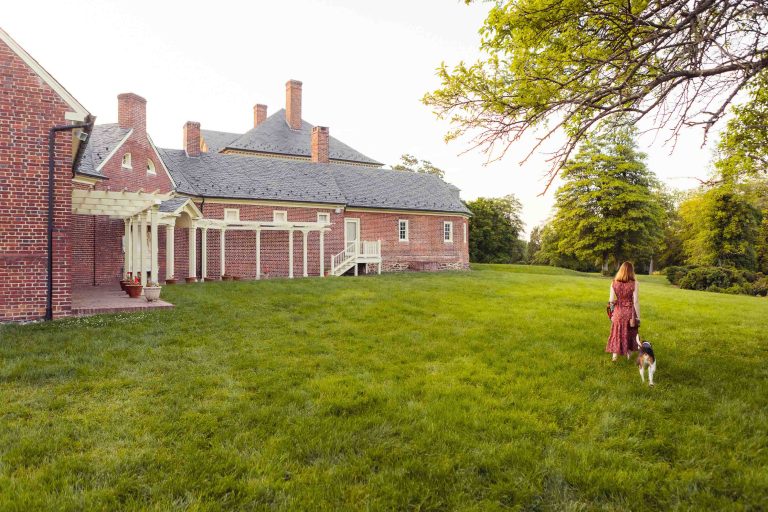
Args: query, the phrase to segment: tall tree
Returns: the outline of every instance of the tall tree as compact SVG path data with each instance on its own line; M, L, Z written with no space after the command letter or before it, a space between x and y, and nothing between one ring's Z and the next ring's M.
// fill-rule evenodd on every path
M731 183L727 183L692 196L681 205L680 214L685 224L684 235L684 248L690 264L725 266L755 270L757 262L755 246L758 240L761 220L761 213L742 188Z
M444 178L444 171L441 169L435 166L428 160L420 160L415 156L408 154L403 154L399 163L392 166L393 170L421 173L434 175L442 179Z
M673 139L684 126L702 126L705 134L722 116L737 93L749 85L768 64L768 6L764 0L629 0L624 2L599 0L496 0L480 31L482 57L473 64L460 63L451 69L444 64L437 70L443 86L423 98L442 117L451 119L457 128L446 138L472 132L478 146L490 151L500 145L501 153L530 130L540 131L531 153L551 135L560 132L566 137L552 157L551 180L581 141L604 120L618 116L625 125L646 118L657 127L670 127Z
M552 224L559 236L558 251L564 255L598 263L606 273L610 264L617 265L625 259L649 261L660 246L665 213L659 194L659 184L653 173L648 170L644 162L645 155L637 150L634 128L608 124L604 126L601 133L586 140L575 157L566 164L562 173L564 183L556 193L556 211Z
M514 263L523 259L524 245L518 237L524 226L521 218L522 204L514 195L509 195L502 198L481 198L468 202L467 206L472 213L469 225L469 246L470 260L474 262L489 263Z
M530 264L534 262L536 258L538 252L540 251L542 242L542 225L533 227L529 236L529 240L526 249L526 262Z
M763 71L749 87L749 96L746 102L731 109L734 115L727 123L718 145L720 157L716 164L716 169L724 180L735 180L764 176L768 175L768 71Z

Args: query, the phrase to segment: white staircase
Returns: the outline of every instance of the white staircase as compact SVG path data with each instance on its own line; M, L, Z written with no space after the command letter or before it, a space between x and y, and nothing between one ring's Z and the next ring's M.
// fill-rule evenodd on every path
M378 265L378 273L381 274L381 241L354 241L347 243L345 249L331 258L331 275L339 277L354 267L355 275L357 275L357 264L362 263L374 263Z

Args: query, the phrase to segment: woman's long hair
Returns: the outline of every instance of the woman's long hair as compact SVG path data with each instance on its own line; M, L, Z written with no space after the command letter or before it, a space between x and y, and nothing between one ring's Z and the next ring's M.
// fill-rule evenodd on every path
M633 264L630 262L626 261L622 263L615 277L615 281L620 282L636 281L635 274Z

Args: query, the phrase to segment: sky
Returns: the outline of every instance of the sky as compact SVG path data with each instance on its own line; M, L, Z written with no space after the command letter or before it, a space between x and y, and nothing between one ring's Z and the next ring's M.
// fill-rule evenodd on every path
M466 138L445 144L444 135L451 128L420 101L424 94L441 86L434 70L441 64L475 60L479 55L479 31L490 5L484 2L468 5L455 0L372 0L188 1L103 0L99 1L38 0L4 3L0 25L97 118L97 124L117 122L117 94L130 91L147 98L148 131L158 147L181 148L184 121L199 121L203 129L243 132L252 127L252 105L265 102L271 114L285 106L285 81L295 79L303 81L303 118L311 124L329 126L332 135L361 152L388 165L397 163L401 154L410 153L446 170L446 180L459 187L465 200L514 194L523 202L523 217L528 231L549 217L557 184L542 196L547 155L536 154L520 165L531 146L525 141L512 147L502 159L492 162ZM689 188L708 175L712 149L702 146L701 130L685 131L675 148L662 144L666 134L642 136L639 146L649 155L648 166L664 181L676 188Z

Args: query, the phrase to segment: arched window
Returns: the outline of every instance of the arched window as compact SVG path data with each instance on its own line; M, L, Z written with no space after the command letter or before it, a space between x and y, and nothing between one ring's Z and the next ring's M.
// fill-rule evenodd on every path
M150 175L155 175L156 173L155 166L152 160L147 160L147 174Z
M131 153L125 153L122 158L122 168L128 169L132 169L131 160Z

